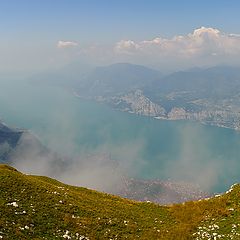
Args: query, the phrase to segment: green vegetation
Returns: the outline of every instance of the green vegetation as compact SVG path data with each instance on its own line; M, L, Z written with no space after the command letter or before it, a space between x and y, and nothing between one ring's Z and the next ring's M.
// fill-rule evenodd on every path
M119 198L111 195L98 192L79 187L75 187L63 184L55 180L45 177L25 175L6 165L0 165L0 239L84 239L190 239L240 239L240 185L236 185L226 194L211 199L170 206L161 206L151 203L142 203Z

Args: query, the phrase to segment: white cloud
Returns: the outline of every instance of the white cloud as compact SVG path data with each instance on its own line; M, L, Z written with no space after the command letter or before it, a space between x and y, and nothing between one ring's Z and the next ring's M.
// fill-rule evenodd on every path
M117 53L124 54L132 54L137 51L138 53L146 55L152 55L153 57L162 56L172 56L184 58L188 58L200 56L205 55L213 56L220 55L233 55L240 54L240 35L234 34L226 34L221 32L217 29L211 28L201 27L188 34L184 36L179 35L174 37L170 39L159 37L155 38L151 40L146 40L138 42L135 42L131 40L122 40L115 45L115 49Z
M117 43L115 47L115 51L118 53L124 53L129 54L134 53L137 49L138 51L139 46L134 41L128 40L121 40L121 41Z
M240 56L240 35L232 33L228 34L214 28L201 27L201 28L196 29L191 33L184 35L177 35L171 38L166 38L159 36L153 39L140 41L126 40L122 40L116 43L113 50L116 59L129 60L134 63L135 62L142 64L145 64L166 69L175 69L187 68L195 66L207 66L221 64L239 64Z
M140 41L136 41L129 39L121 40L111 45L95 44L77 48L77 57L89 63L96 65L105 65L120 62L129 62L135 64L140 64L149 66L160 69L167 72L194 67L208 67L220 64L235 65L239 65L240 61L240 34L234 33L226 33L215 28L207 27L200 27L189 33L168 38L162 36L158 36L153 39L145 39ZM79 43L67 41L58 41L58 48L77 47Z
M78 43L77 42L67 41L60 41L62 40L58 41L57 46L59 48L69 48L78 46Z

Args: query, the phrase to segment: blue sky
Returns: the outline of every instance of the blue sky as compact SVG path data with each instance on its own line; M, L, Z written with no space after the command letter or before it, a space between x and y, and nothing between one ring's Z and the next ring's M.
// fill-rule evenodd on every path
M97 44L104 45L114 44L122 40L132 40L137 42L146 40L150 40L160 36L169 39L177 35L186 35L194 31L193 30L202 26L215 28L227 33L239 33L240 20L239 16L240 6L240 0L203 0L199 1L191 0L86 0L43 0L39 1L29 0L3 0L0 3L0 41L3 50L2 55L6 54L9 46L9 54L14 54L13 51L18 51L20 56L25 48L31 51L29 56L35 51L37 54L39 48L51 53L51 48L58 40L74 41L83 45Z
M185 34L200 26L211 26L229 32L238 32L240 24L239 12L240 10L240 1L236 0L203 0L199 1L191 0L97 0L43 0L39 1L27 0L6 0L0 2L0 23L1 35L9 34L13 36L23 35L40 37L38 36L46 33L45 37L52 39L61 37L72 38L86 42L106 42L129 38L136 40L148 39L160 35L167 37L179 34Z

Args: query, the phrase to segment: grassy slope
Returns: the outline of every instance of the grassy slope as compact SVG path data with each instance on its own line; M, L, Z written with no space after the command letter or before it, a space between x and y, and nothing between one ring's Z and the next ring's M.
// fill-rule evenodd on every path
M214 239L214 235L218 239L240 239L240 226L237 224L240 223L240 186L237 184L231 192L220 197L216 197L212 199L175 205L169 207L165 207L150 203L140 203L101 193L83 188L68 186L50 178L25 175L6 165L0 165L0 239L23 239L65 239L100 239L205 239ZM18 206L13 206L15 201Z

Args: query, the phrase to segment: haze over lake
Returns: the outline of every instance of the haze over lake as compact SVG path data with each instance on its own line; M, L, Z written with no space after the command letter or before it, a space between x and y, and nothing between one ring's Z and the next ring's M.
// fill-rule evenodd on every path
M97 156L103 154L108 155L112 159L123 163L131 177L151 179L163 179L180 180L193 182L210 191L225 191L232 183L240 181L238 174L240 170L240 134L233 130L209 126L187 121L165 121L131 114L114 110L106 105L78 98L71 92L59 87L36 86L19 79L6 79L2 78L0 82L0 100L1 118L8 124L12 126L29 129L39 137L42 142L57 152L63 154L88 156L93 154Z

